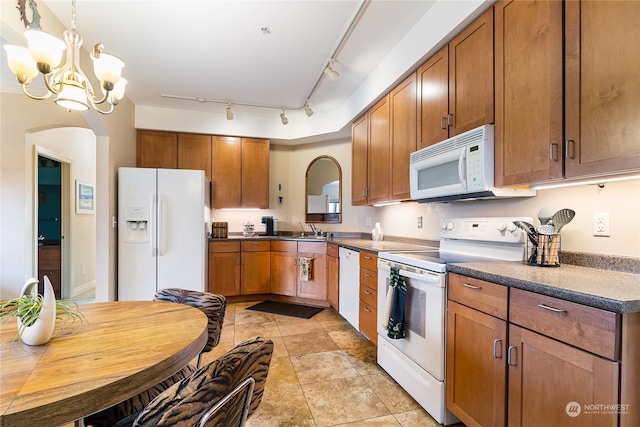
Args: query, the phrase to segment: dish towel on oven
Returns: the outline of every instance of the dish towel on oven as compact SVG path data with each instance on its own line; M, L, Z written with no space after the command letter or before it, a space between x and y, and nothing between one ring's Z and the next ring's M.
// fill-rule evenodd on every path
M399 274L399 270L396 268L392 268L390 275L390 290L393 289L393 298L392 296L388 325L387 323L388 337L395 339L405 338L405 321L404 317L405 309L405 305L407 289L404 277Z
M299 277L300 281L308 281L311 279L312 267L312 262L313 258L309 257L299 257Z

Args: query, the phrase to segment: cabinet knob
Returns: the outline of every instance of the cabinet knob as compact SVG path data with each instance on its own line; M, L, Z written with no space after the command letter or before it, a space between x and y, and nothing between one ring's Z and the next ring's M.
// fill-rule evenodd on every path
M445 117L441 117L440 129L441 128L443 130L447 129L447 118Z
M463 283L463 286L474 290L481 290L482 288L481 286L477 286L466 283Z
M575 141L571 139L568 139L565 143L565 155L567 159L575 159Z
M550 143L549 150L549 156L551 161L558 161L558 155L557 157L558 148L558 144L556 143Z
M493 357L497 359L501 359L502 357L501 345L502 341L501 339L495 339L493 343ZM499 346L497 345L500 344Z
M509 346L507 352L508 350L508 354L507 363L510 366L517 366L516 356L514 356L517 350L517 346Z

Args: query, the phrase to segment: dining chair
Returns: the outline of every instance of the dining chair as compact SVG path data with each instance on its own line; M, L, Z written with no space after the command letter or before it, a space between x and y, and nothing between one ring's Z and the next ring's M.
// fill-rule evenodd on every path
M188 290L177 288L168 288L157 291L154 297L154 301L165 301L189 305L202 310L207 317L208 340L198 357L196 366L189 364L173 375L152 387L125 401L85 418L83 423L96 427L107 427L132 414L139 412L157 396L177 382L191 375L200 367L202 354L211 351L219 342L226 310L226 298L221 295L211 293Z
M273 341L260 337L241 343L225 354L164 391L148 404L142 411L117 422L113 427L177 427L210 426L241 427L260 405L263 395L274 347Z

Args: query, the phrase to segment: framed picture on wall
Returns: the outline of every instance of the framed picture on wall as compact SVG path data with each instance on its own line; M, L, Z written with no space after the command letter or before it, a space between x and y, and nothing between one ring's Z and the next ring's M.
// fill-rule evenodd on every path
M95 185L80 181L76 179L76 214L95 214Z

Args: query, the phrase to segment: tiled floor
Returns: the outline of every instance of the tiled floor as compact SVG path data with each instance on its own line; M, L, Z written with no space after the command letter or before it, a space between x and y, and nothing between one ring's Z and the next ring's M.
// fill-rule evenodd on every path
M330 307L308 320L244 310L256 302L228 304L220 344L203 357L203 363L213 360L246 339L261 336L273 340L275 347L263 400L259 408L247 422L247 427L362 426L405 426L410 427L439 425L401 388L376 364L376 348Z

